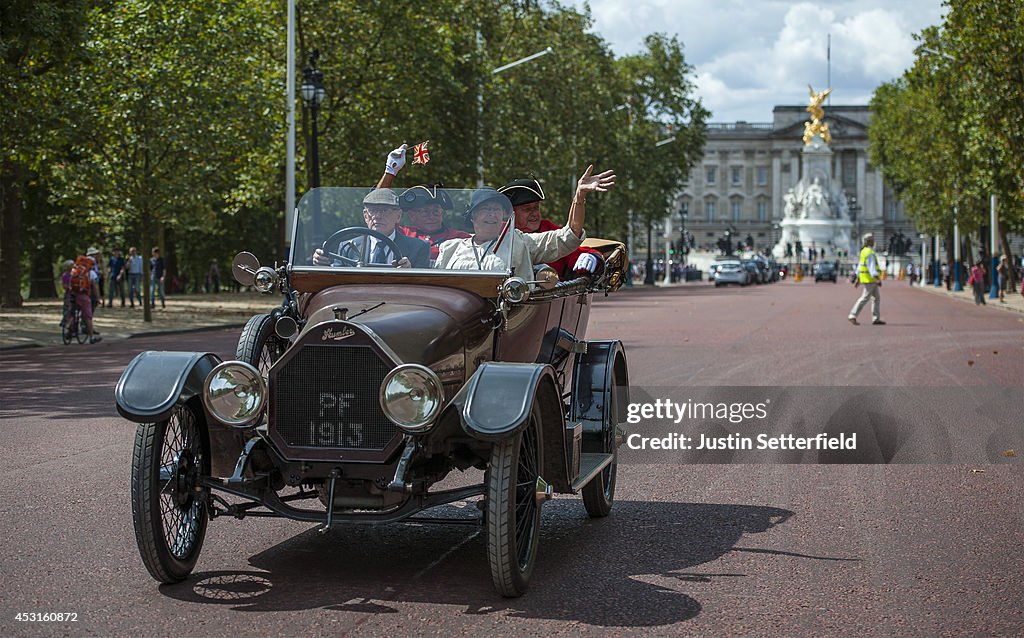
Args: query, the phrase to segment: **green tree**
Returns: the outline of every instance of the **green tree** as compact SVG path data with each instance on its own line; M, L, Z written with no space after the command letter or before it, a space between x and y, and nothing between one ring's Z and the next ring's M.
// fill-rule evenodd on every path
M82 28L88 8L95 3L82 0L9 0L0 7L0 93L5 97L0 113L0 305L14 307L21 306L23 203L28 197L29 181L35 181L62 144L62 108L55 89L66 76L72 73L81 55ZM35 243L36 237L29 237L30 245Z
M92 60L66 89L67 98L77 109L73 147L78 159L56 172L62 181L62 194L83 219L95 221L110 231L136 236L144 256L148 256L153 242L164 243L167 228L184 238L191 232L207 233L250 202L265 198L275 164L271 158L280 156L280 99L274 100L279 78L272 61L284 47L279 45L279 15L258 2L214 3L186 0L159 3L125 0L113 8L95 10L90 14L87 47ZM144 259L143 290L149 287L149 261ZM147 293L144 320L151 321Z

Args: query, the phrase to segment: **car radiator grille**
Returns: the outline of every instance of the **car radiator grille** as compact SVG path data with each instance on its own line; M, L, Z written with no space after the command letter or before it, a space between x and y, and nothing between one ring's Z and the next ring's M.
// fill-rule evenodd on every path
M398 428L384 416L379 401L380 384L391 367L368 346L305 345L275 375L271 425L289 446L302 447L383 450L396 434Z

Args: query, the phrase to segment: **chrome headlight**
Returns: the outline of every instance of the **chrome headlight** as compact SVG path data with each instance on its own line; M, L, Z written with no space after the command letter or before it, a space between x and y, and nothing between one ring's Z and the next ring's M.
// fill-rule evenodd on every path
M443 393L440 381L436 374L427 367L416 364L404 364L393 369L385 377L381 385L380 396L380 403L385 416L406 432L419 433L429 430L443 403Z
M203 401L207 409L214 418L226 425L233 426L247 426L259 417L265 404L267 393L266 383L258 370L250 364L240 361L225 361L216 366L209 374L204 384Z
M254 276L253 286L256 290L262 293L268 293L272 291L278 281L277 273L272 268L264 266L257 270Z

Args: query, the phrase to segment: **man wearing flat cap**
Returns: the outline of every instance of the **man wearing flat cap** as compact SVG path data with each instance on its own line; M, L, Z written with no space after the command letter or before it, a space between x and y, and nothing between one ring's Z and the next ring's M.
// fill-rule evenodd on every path
M363 199L363 218L367 227L387 237L395 243L402 254L397 256L386 243L372 236L361 236L342 243L338 249L338 255L361 262L368 255L367 264L376 264L400 267L429 268L430 246L425 242L405 235L397 229L402 213L397 196L389 188L379 188L370 191ZM313 264L318 265L338 265L321 249L317 249L313 256Z
M530 178L513 180L497 190L510 199L513 206L516 228L525 233L537 233L560 229L562 227L541 217L540 204L545 198L543 190L538 180ZM593 274L603 268L603 258L599 252L586 247L579 247L567 255L549 263L562 279L571 278L585 272Z

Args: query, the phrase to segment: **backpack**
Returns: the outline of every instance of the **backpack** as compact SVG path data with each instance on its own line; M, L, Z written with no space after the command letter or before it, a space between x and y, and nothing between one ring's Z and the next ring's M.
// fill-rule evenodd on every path
M91 280L90 273L93 267L93 260L85 256L78 256L70 272L69 288L72 293L91 293Z

